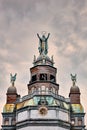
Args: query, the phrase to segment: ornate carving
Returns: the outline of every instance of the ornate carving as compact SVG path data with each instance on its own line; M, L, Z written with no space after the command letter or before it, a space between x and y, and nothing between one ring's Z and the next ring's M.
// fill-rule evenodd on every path
M45 115L46 115L48 111L47 107L43 106L39 108L39 113L44 116Z

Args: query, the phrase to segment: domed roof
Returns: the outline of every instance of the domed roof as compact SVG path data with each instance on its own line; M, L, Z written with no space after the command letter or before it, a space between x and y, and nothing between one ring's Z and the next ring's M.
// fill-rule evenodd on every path
M16 94L17 92L16 87L12 86L10 86L7 91L7 94Z
M80 94L80 90L78 86L72 86L70 90L70 93L76 93Z

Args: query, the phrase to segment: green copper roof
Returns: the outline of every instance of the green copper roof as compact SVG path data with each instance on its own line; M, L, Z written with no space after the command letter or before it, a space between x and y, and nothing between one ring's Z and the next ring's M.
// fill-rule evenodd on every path
M84 110L82 105L80 104L72 104L71 106L73 113L84 113Z

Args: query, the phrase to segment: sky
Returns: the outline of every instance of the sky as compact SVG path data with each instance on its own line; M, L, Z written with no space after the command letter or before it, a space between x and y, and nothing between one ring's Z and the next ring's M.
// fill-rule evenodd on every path
M39 56L38 49L39 40L38 42L37 32L41 35L44 30L47 34L50 33L50 36L48 40L49 51L48 55L50 56L48 57L54 56L55 66L57 69L57 82L60 85L59 94L68 97L72 83L71 79L70 74L77 74L77 86L79 86L81 93L81 102L84 107L84 111L87 113L87 102L86 104L87 98L87 55L87 0L0 0L0 113L3 111L3 107L6 102L6 93L9 86L11 86L10 79L10 73L14 74L17 73L17 77L15 85L17 89L17 91L21 96L29 94L28 93L27 84L29 83L30 77L30 73L29 69L32 67L33 59L34 55ZM87 115L85 117L85 123L87 126ZM2 119L0 114L0 125L1 125Z

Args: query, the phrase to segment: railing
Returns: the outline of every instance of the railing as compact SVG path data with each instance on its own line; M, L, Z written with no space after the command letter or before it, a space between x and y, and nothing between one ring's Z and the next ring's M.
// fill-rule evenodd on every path
M62 101L68 102L71 101L67 98L62 97L64 96L58 95L56 94L51 91L34 91L34 92L19 99L20 102L24 101L30 98L34 98L32 97L36 95L37 96L41 95L48 96L53 96L53 97L58 99Z

